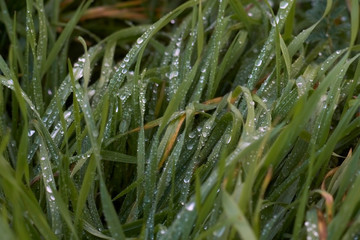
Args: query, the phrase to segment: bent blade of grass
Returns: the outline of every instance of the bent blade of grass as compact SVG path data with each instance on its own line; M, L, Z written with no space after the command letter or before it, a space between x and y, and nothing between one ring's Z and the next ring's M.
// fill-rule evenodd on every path
M90 72L91 74L90 67L90 61L88 52L87 47L87 45L84 39L80 36L78 39L83 46L84 50L84 61L83 72L84 76L83 77L84 81L83 83L84 91L87 92L87 90L90 80Z

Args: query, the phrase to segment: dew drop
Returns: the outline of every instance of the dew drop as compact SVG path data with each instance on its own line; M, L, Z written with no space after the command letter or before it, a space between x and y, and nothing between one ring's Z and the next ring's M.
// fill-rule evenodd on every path
M67 120L71 115L71 111L65 111L64 114L64 119Z
M95 90L93 89L88 92L88 96L91 97L95 95Z
M231 136L232 135L228 134L225 136L225 140L226 144L229 144L231 141Z
M193 143L189 143L188 145L187 143L187 148L188 150L192 150L194 146L194 144Z
M224 227L220 228L220 229L213 232L213 235L216 237L221 237L225 231L226 229L225 225Z
M288 2L284 1L283 0L280 4L280 8L283 9L284 9L288 6Z
M180 52L180 49L178 48L174 51L173 56L175 57L179 56Z
M261 66L262 62L262 61L263 60L259 59L255 62L255 66Z
M171 79L178 76L178 71L174 71L170 73L169 78L170 79Z
M126 95L124 94L122 95L120 95L120 98L123 102L126 98Z
M141 44L144 40L145 39L139 38L137 40L137 44Z
M189 135L189 138L193 139L196 135L196 133L194 132L190 132L192 133L189 133L188 137Z
M30 138L35 132L35 130L29 130L28 135Z
M48 193L52 193L52 190L50 186L46 186L46 190Z
M195 202L192 202L188 204L184 207L189 211L193 211L195 207Z
M8 86L9 85L13 85L13 80L11 79L7 81Z
M278 18L280 17L276 16L275 19L276 24L279 24L280 19Z

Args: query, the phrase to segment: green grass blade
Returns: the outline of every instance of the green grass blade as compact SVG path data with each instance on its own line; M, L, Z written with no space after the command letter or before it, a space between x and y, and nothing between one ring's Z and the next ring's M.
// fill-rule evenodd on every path
M106 187L103 181L101 181L100 185L101 197L103 209L111 234L114 239L125 239L125 236L121 226L120 222L116 213L110 197L106 189Z
M84 3L78 8L73 17L67 24L63 31L55 43L48 55L44 66L42 67L41 71L40 78L42 78L48 70L55 60L59 52L61 51L62 47L66 41L70 36L70 35L75 27L80 18L88 7L90 6L91 2L92 1L87 1Z
M233 227L237 230L238 234L244 239L254 240L257 239L249 223L242 212L238 207L235 202L228 193L225 192L222 194L223 198L223 207L227 217L231 219Z
M355 41L358 36L359 24L359 1L353 0L351 2L351 33L350 44L350 48L354 45Z

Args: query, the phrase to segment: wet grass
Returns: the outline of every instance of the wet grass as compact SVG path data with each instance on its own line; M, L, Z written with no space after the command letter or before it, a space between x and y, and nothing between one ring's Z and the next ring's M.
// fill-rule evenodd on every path
M29 0L19 5L0 0L1 16L0 99L0 231L4 239L216 239L355 239L360 237L360 187L359 106L359 4L357 0L344 1L326 0L313 4L307 1L257 1L215 0L174 2L161 8L158 1L130 1L125 4L104 1L106 5L91 2L57 1Z

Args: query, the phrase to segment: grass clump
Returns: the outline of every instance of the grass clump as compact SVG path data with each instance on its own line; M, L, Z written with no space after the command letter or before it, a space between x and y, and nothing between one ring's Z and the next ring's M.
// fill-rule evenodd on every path
M0 0L1 15L0 98L0 228L4 239L241 239L355 239L360 236L359 157L359 82L360 70L358 50L359 4L357 0L312 2L299 0L267 1L212 0L176 2L166 6L175 9L169 12L156 1L131 1L119 5L107 0L103 3L29 0L20 5ZM150 9L157 9L163 17L158 18ZM125 14L119 21L118 12Z

